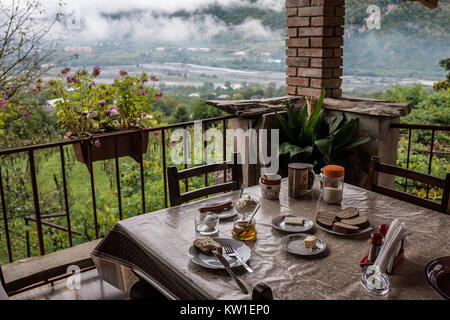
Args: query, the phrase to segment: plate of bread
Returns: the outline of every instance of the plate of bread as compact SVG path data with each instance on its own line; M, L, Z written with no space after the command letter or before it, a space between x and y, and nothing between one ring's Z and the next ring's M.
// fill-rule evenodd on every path
M226 269L223 265L216 257L213 252L213 250L219 251L227 261L231 268L242 265L237 258L228 256L222 248L222 245L229 244L238 256L246 263L251 257L251 249L245 244L243 242L232 239L224 238L206 238L199 238L194 240L193 245L189 248L188 255L192 262L203 267L211 269Z
M282 238L281 243L282 248L291 253L304 256L310 256L319 254L326 250L326 244L323 240L312 235L305 234L299 233L301 234L291 234Z
M303 232L310 230L313 226L313 221L306 217L299 216L293 215L281 215L276 217L272 221L272 226L276 229L286 232L298 233Z
M357 208L350 207L339 211L334 212L326 211L319 211L316 216L316 223L319 228L329 233L345 236L352 236L364 234L374 229L373 228L367 216L362 216Z

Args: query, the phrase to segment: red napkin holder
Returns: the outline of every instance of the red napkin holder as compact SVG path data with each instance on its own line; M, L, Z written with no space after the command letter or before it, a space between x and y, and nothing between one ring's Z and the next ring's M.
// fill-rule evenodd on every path
M399 266L404 259L404 249L402 248L399 253L394 260L393 266L391 272L386 272L386 274L391 275L395 275L393 274L397 273ZM360 262L360 267L362 268L365 266L374 264L374 262L368 260L368 257L369 253L367 253Z
M402 240L401 248L398 254L394 260L394 261L391 272L385 272L389 275L394 275L398 270L399 266L404 259L404 253L403 242ZM360 262L360 267L362 268L365 266L372 265L375 263L373 262L368 260L369 252L363 257L363 258ZM379 227L380 232L385 236L389 228L389 226L385 224L384 224Z

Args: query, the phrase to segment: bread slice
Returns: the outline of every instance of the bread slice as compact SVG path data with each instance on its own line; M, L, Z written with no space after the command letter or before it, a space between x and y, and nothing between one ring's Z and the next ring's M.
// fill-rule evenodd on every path
M323 211L319 211L316 216L316 223L321 226L328 229L332 229L333 223L334 223L336 219L336 215L334 213L330 212Z
M211 238L200 238L195 240L194 240L193 244L195 248L196 248L201 252L206 255L212 255L212 251L214 250L220 252L218 253L222 253L222 247L220 243L216 241Z
M359 211L357 208L349 207L347 208L337 212L335 212L336 215L339 220L344 219L350 219L358 216L359 215Z
M351 234L355 233L359 231L359 227L354 226L342 223L343 222L335 222L332 229L333 231L344 234Z
M364 228L370 225L369 219L365 216L360 216L350 219L343 219L339 222L346 224L354 226L361 228Z

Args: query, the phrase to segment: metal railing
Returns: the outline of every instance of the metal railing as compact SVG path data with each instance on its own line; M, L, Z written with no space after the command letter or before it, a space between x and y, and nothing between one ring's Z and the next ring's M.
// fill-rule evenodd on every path
M408 132L408 140L407 155L406 168L409 169L410 165L410 159L411 151L419 153L428 153L429 155L427 170L427 172L430 176L432 170L433 156L434 154L445 155L445 152L434 152L435 136L435 132L450 132L450 126L441 126L429 125L413 124L391 123L390 126L391 129L406 129ZM431 131L431 137L429 145L429 151L425 150L411 150L412 136L413 130L422 131ZM408 186L408 180L406 177L403 187L406 193ZM426 199L429 199L429 185L426 185Z
M24 218L27 225L30 220L36 223L39 251L40 255L45 255L45 246L42 226L44 225L51 228L55 228L68 233L69 243L69 247L73 246L72 234L77 234L71 226L70 208L68 198L68 193L66 171L66 164L64 152L64 146L73 145L79 143L85 143L93 139L75 139L71 140L0 150L0 157L10 155L21 153L27 153L28 163L30 173L34 210L34 216ZM59 148L59 154L61 169L64 203L64 213L46 214L41 214L39 198L39 188L36 176L36 168L34 152L38 150L46 149ZM186 128L195 124L197 121L190 121L181 123L142 129L131 132L124 132L118 131L100 135L100 137L108 136L114 138L114 153L116 184L118 203L119 219L123 220L122 196L121 192L118 147L117 141L119 136L140 133L142 140L142 135L147 132L158 132L161 136L164 195L164 207L168 208L166 136L169 129ZM0 166L0 199L1 203L5 238L7 247L9 262L14 261L11 245L11 240L7 214L8 208L6 201L2 176L2 169ZM99 228L97 214L97 208L95 190L95 178L93 170L92 151L92 143L87 143L88 147L88 161L87 166L89 171L92 201L95 235L98 240L99 237ZM226 135L227 121L236 116L223 116L200 120L202 124L202 131L205 132L208 124L215 122L222 122L223 149L223 160L226 161ZM144 178L143 149L142 143L139 143L140 153L140 157L139 161L140 171L141 203L142 213L146 213L145 186ZM67 228L45 221L46 218L65 217L66 218ZM185 187L188 191L188 182L186 178L185 183ZM208 184L208 176L205 174L205 183ZM30 253L27 245L28 256ZM27 233L27 240L30 235ZM206 147L206 143L202 146Z

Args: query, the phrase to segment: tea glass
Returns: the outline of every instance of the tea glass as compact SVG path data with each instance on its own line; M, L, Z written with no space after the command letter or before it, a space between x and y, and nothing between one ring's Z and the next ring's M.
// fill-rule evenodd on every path
M256 221L253 217L250 222L250 217L248 216L239 216L234 219L234 223L232 233L233 238L237 240L244 241L255 241L257 233L256 228Z

